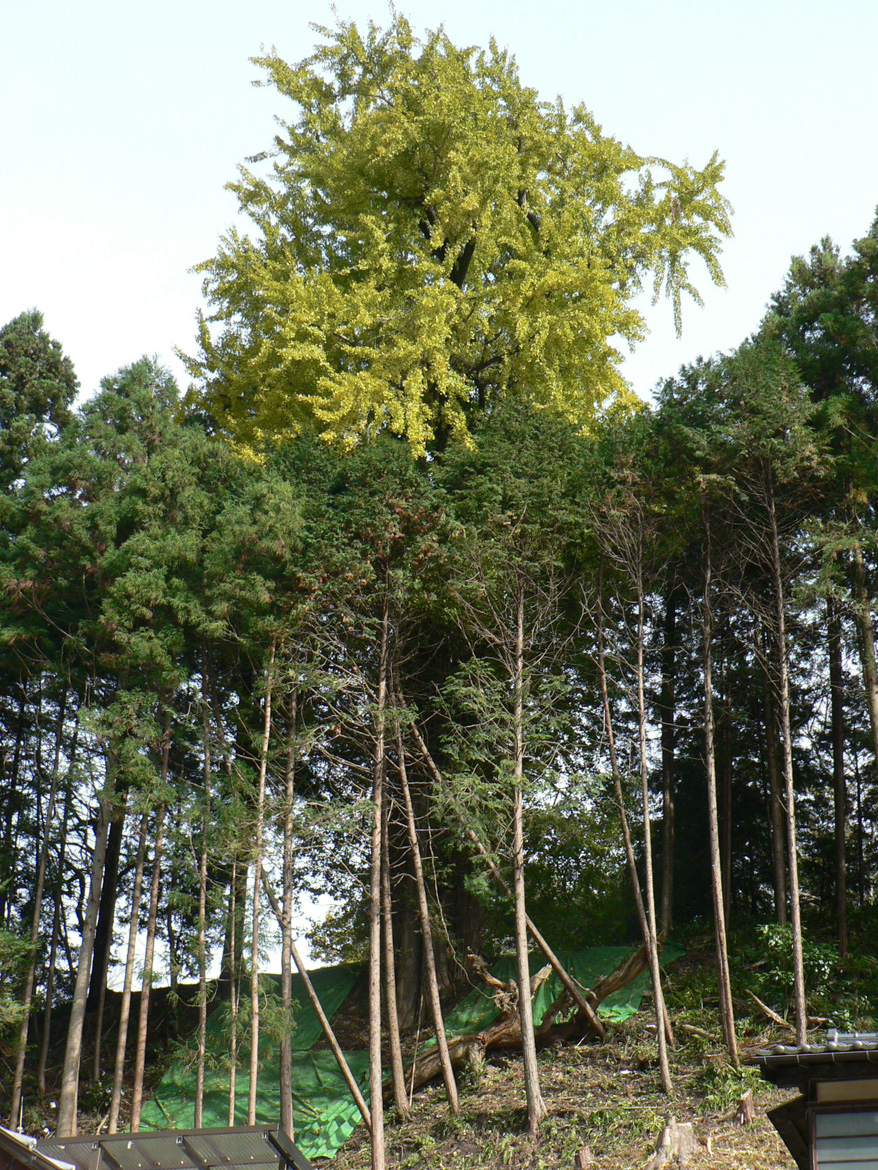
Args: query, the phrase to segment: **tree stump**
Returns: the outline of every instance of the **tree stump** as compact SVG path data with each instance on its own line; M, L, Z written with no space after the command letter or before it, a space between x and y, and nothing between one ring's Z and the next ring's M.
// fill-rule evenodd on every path
M587 1170L587 1168L595 1166L594 1159L589 1146L584 1146L579 1150L575 1156L573 1166L573 1170Z
M734 1118L736 1123L742 1126L747 1124L751 1124L755 1119L755 1109L752 1089L748 1089L740 1098L736 1108Z
M655 1154L644 1170L658 1170L672 1163L685 1167L692 1165L696 1147L696 1141L691 1123L677 1124L675 1117L670 1117L662 1132Z

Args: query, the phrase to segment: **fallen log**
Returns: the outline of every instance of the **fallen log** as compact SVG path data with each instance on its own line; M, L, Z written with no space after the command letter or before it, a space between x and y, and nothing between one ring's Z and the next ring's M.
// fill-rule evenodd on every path
M591 1020L599 1005L610 995L631 983L647 967L648 957L645 946L625 958L609 975L599 978L586 997L590 1010L588 1014L579 1009L569 1018L557 1022L558 1016L569 1012L575 1005L566 987L546 1012L535 1032L536 1044L540 1047L593 1035ZM521 1027L518 1009L518 989L514 980L506 983L491 975L484 961L472 955L470 961L473 972L491 988L501 1012L500 1018L480 1031L448 1038L449 1053L453 1067L459 1067L491 1051L521 1048ZM438 1052L433 1049L418 1054L407 1067L406 1078L414 1087L420 1087L441 1073ZM552 967L547 965L531 978L531 998L552 972Z

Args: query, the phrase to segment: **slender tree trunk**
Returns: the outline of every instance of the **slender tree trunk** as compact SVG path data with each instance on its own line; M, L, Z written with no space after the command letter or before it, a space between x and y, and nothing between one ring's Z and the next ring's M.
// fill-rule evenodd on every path
M254 873L251 946L251 1026L248 1105L248 1125L256 1125L259 1051L260 1002L259 972L260 902L262 883L264 825L266 782L271 731L273 675L276 646L272 643L264 704L264 718L258 782L256 830L254 849Z
M840 957L846 959L848 947L847 918L846 861L847 796L845 774L844 691L841 624L838 606L831 598L828 602L828 639L833 767L835 850L835 896L838 944Z
M320 1024L326 1041L336 1060L339 1069L367 1127L371 1130L371 1117L369 1109L348 1064L311 981L307 970L294 941L291 941L291 954L300 975L307 995ZM279 925L283 923L283 910L263 874L263 886Z
M388 821L390 813L386 779L385 779L381 867L381 908L383 951L385 971L384 989L388 1023L388 1035L391 1063L391 1072L394 1101L400 1118L405 1119L411 1116L405 1088L405 1078L399 1027L391 898Z
M619 812L627 863L642 937L649 956L650 971L653 988L657 1023L657 1035L663 1090L670 1094L672 1088L665 1044L666 1034L670 1026L665 1007L658 958L651 945L651 934L646 914L628 822L620 771L618 765L610 704L605 662L602 585L602 571L599 577L597 606L598 666L605 730L615 794Z
M412 799L408 779L401 729L397 723L397 745L400 781L406 815L409 842L411 847L422 933L428 996L449 1105L455 1117L459 1112L459 1101L456 1082L449 1053L441 1006L435 960L433 937L422 860Z
M77 1108L84 1022L102 882L105 869L108 835L115 792L115 760L108 760L104 786L99 801L99 810L88 899L83 925L76 980L73 993L58 1104L56 1131L58 1137L74 1137L77 1132Z
M720 860L722 879L723 906L726 931L731 919L732 869L732 844L733 832L732 817L733 801L732 797L733 765L731 738L731 694L728 676L726 651L723 645L725 639L721 637L721 648L723 652L722 689L719 726L714 728L714 738L718 742L721 765L719 772L721 800L720 821Z
M514 772L512 861L515 914L515 934L524 1075L530 1133L535 1139L541 1123L548 1113L540 1088L533 1020L526 917L523 831L524 735L524 589L519 583L516 607L514 670L512 679L513 695Z
M238 950L238 848L237 835L232 848L232 869L229 889L228 950L224 954L221 969L221 977L228 972L230 990L229 995L229 1062L228 1127L234 1126L236 1121L236 1090L238 1051L238 1033L240 990L240 968ZM222 750L224 767L229 783L229 791L233 790L233 763L223 723L222 714L217 692L215 672L210 674L210 699L217 738Z
M30 940L31 949L22 999L22 1023L19 1034L10 1110L10 1128L16 1129L20 1110L24 1070L30 1019L30 1011L34 989L37 955L45 880L55 812L63 728L67 704L67 694L66 689L60 704L56 730L53 764L42 839L39 852Z
M783 926L787 920L787 892L785 846L785 831L781 777L778 755L777 722L771 679L765 674L763 685L764 718L769 789L770 839L776 922Z
M279 1080L280 1084L280 1124L286 1133L294 1138L294 1123L292 1089L292 1051L290 1034L292 1005L292 966L293 866L295 779L297 759L297 689L294 684L291 692L288 725L283 818L283 858L282 871L283 899L281 929L282 935L281 958L281 996L284 1023L281 1040Z
M144 814L141 822L131 906L128 943L115 1058L113 1084L108 1124L108 1131L111 1135L117 1132L120 1109L130 1011L130 1006L139 922L139 916L144 869L148 821L148 814Z
M101 1076L102 1036L109 966L112 948L118 887L120 855L128 808L123 807L110 824L107 851L95 941L95 952L92 967L89 995L86 1004L87 1010L94 1007L95 1017L93 1058L91 1078L93 1083L97 1083ZM122 798L119 792L116 799Z
M662 819L662 880L659 919L661 932L668 933L673 925L673 892L675 849L675 793L674 760L676 739L675 722L676 718L675 695L676 683L677 617L677 595L673 587L669 587L665 604L664 636L661 656L662 670L661 693Z
M541 951L580 1011L584 1014L596 1036L603 1038L605 1030L599 1018L584 994L584 989L572 978L528 915L526 921L527 928L537 947ZM515 901L513 892L494 862L490 854L467 823L464 811L458 808L457 813L464 834L484 861L489 871L510 902ZM431 775L438 785L448 791L449 787L433 758L417 726L414 722L411 726L412 734ZM402 700L400 696L398 702L402 707Z
M49 954L45 1009L43 1021L43 1034L37 1072L37 1081L40 1094L45 1096L46 1090L45 1074L50 1043L55 979L55 967L61 930L62 883L65 867L68 829L73 799L74 786L72 779L68 779L61 830L58 870L53 897L54 902L52 936ZM72 774L78 754L79 716L78 711L75 720L67 773Z
M863 675L876 768L878 771L878 667L876 663L875 641L870 598L867 590L865 569L861 545L857 540L853 548L853 572L857 604L854 610L856 620L860 634L860 645Z
M202 1129L205 1073L207 1014L207 940L206 935L208 860L208 847L211 813L211 790L212 762L207 676L209 672L207 650L202 650L202 726L204 795L202 813L201 846L200 850L197 937L198 971L199 976L196 1075L193 1124L196 1129Z
M854 757L855 777L857 797L857 851L858 905L861 909L865 903L865 877L864 854L864 817L862 787L862 779L860 771L858 755L855 751Z
M664 1006L663 992L661 988L654 886L651 821L649 794L649 768L647 750L647 724L644 677L645 602L641 569L643 553L640 534L637 553L636 581L638 609L636 659L636 683L638 718L638 752L639 756L644 839L644 861L647 921L649 936L648 945L653 969L659 973L659 990L656 998L658 1051L663 1086L671 1084L666 1042L667 1016Z
M45 1007L43 1015L43 1031L37 1070L37 1082L39 1094L44 1097L46 1093L46 1068L51 1037L55 976L55 970L58 954L58 946L60 935L60 915L61 899L57 887L54 896L52 933L48 958Z
M372 800L374 807L372 829L369 907L369 1065L371 1120L371 1170L385 1170L385 1143L382 1086L381 1034L381 873L385 755L385 723L389 650L389 603L385 592L382 605L376 721L376 738Z
M162 854L163 833L166 809L163 803L156 812L155 842L146 933L144 959L139 1008L138 1029L132 1092L130 1126L131 1132L139 1132L142 1106L144 1072L145 1068L151 986L154 975L153 968L155 942L158 919L158 909ZM170 726L166 730L162 759L163 782L166 782L168 761L170 749Z
M0 847L0 918L0 927L9 925L9 907L8 891L15 888L14 855L13 842L19 814L20 798L18 791L18 782L25 732L25 710L27 703L27 687L22 681L17 714L15 743L13 748L11 765L2 777L5 809L3 817L3 841ZM1 761L6 763L6 752Z
M790 912L793 940L793 965L797 1044L802 1045L807 1041L807 1010L804 977L797 845L788 669L785 626L786 621L784 592L772 473L770 469L766 469L765 475L767 507L771 541L771 562L775 604L776 642L778 664L780 715L782 739L784 787L789 869Z
M725 1042L732 1064L737 1068L739 1063L728 958L718 816L712 676L713 672L712 645L713 638L711 528L709 505L705 504L704 520L705 532L705 563L702 608L702 652L703 658L705 759L708 802L708 819L711 871L721 1024Z
M236 1089L238 1041L239 983L237 955L236 924L237 858L233 857L232 870L229 899L230 961L230 1016L229 1065L230 1069L228 1103L228 1127L234 1126L236 1119Z

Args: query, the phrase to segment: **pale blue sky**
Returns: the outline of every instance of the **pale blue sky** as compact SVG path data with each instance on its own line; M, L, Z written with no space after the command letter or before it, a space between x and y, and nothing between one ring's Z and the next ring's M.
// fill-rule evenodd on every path
M200 281L186 270L214 252L218 236L235 220L235 201L223 188L240 161L270 144L274 114L285 116L284 103L273 91L255 88L249 57L272 45L291 61L307 55L316 40L308 22L332 23L331 9L323 0L306 5L275 0L153 0L148 4L101 0L3 0L0 24L0 324L31 305L43 309L48 327L74 360L85 391L93 390L102 376L146 353L156 354L184 380L172 349L191 347ZM420 30L443 22L456 43L484 44L492 34L518 58L522 79L546 96L585 102L606 129L642 152L702 164L716 148L727 161L726 194L735 207L735 238L725 246L726 291L704 288L706 307L685 312L683 340L675 340L669 306L663 303L648 312L653 334L626 365L627 374L640 393L699 354L732 347L757 325L767 298L781 283L790 258L829 233L844 247L868 229L878 200L878 83L878 2L774 0L711 3L707 0L585 0L577 5L548 0L429 3L413 0L398 6ZM355 0L337 5L344 19L387 21L388 7Z

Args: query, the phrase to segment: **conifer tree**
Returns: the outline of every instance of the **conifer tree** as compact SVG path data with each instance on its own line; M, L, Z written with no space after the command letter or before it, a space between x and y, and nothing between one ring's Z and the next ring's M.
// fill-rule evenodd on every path
M43 443L55 437L71 417L70 408L79 385L70 359L64 355L60 344L49 337L43 326L43 315L35 309L24 313L0 328L0 491L5 492L21 475L28 463L40 450Z

